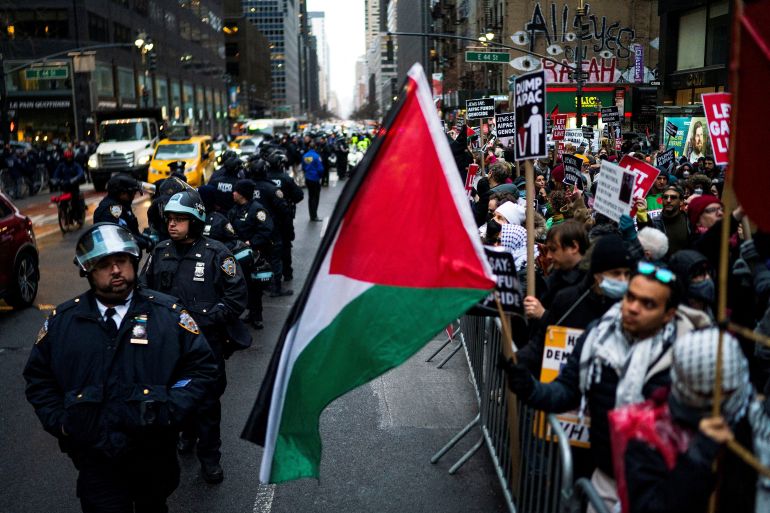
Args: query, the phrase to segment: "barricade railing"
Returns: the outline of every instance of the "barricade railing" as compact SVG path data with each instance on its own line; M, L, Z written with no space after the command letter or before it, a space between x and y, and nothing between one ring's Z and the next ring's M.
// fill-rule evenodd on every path
M465 351L473 384L479 403L479 414L431 458L431 463L436 463L455 445L478 424L483 436L448 471L453 475L482 445L486 445L502 488L505 501L511 513L557 513L565 510L573 495L573 471L572 456L567 437L557 417L534 410L522 403L508 389L504 372L497 365L498 356L501 352L501 334L499 319L476 316L464 316L460 321L460 341Z

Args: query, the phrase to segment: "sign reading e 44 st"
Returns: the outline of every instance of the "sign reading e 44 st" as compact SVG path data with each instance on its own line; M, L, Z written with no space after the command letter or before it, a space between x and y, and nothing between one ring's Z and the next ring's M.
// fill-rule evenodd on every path
M547 113L546 107L545 78L545 72L541 70L517 77L514 83L514 100L517 132L516 137L516 158L520 160L542 158L547 155L546 140L546 128L545 117Z
M25 79L30 81L39 80L44 80L65 79L69 77L69 67L39 67L37 68L29 68L24 70Z
M498 63L502 64L510 62L510 54L506 52L481 52L467 51L465 54L465 58L466 62L481 62Z

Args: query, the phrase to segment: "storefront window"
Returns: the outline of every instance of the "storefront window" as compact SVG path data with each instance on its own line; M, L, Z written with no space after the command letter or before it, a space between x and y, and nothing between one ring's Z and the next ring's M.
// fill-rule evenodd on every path
M194 92L193 85L189 83L185 83L183 87L183 103L184 111L182 115L183 119L186 121L190 120L194 118Z
M118 68L118 85L120 98L131 100L136 100L136 91L135 87L134 74L133 70L125 68Z
M180 119L182 116L181 110L182 106L181 93L181 87L179 81L172 80L170 84L171 98L171 111L169 114L170 117L174 119Z
M695 10L681 16L680 18L677 61L677 70L685 70L703 67L705 54L706 32L707 8L703 7Z
M108 65L98 63L94 71L94 79L96 87L97 96L111 97L115 96L114 82L113 78L112 67Z
M199 86L196 89L196 101L197 115L197 119L204 119L205 106L204 95L204 89Z
M156 97L157 105L162 108L168 108L169 103L168 98L169 91L168 88L168 82L166 78L156 77L155 79Z

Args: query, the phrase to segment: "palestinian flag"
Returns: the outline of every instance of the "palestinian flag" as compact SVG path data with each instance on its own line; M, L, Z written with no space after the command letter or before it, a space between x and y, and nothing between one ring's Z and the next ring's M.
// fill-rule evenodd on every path
M495 284L482 248L461 180L432 101L431 90L420 65L413 65L399 100L389 113L381 132L341 194L307 281L286 322L257 399L242 436L264 447L260 476L261 481L275 483L305 477L318 477L321 454L319 415L335 399L404 362L447 325L488 294Z

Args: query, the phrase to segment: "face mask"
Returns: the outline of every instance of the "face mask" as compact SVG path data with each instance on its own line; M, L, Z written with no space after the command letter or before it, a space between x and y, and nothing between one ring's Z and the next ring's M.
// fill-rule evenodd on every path
M603 277L602 281L599 283L599 287L603 294L604 295L612 299L620 299L626 292L628 288L628 282L621 280L614 279L606 277Z
M688 288L688 293L691 298L711 304L715 301L715 284L711 278L702 281L690 284Z

